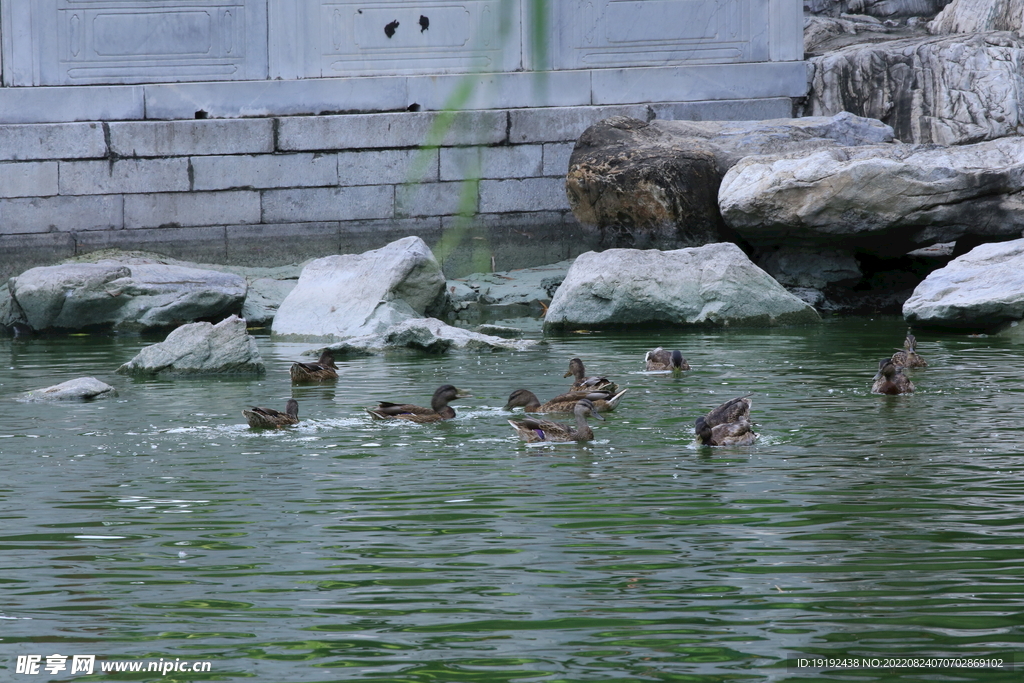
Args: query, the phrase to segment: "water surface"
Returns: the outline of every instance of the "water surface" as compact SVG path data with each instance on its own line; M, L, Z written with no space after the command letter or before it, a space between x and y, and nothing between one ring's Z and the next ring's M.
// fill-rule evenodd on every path
M392 354L343 360L336 386L290 387L287 368L308 346L257 339L269 372L259 379L131 380L112 373L153 338L92 336L0 341L0 665L4 680L409 681L565 681L1018 680L1018 674L964 669L870 669L826 673L792 667L796 657L1001 657L1009 663L1024 641L1024 430L1017 410L1024 385L1023 348L1000 338L918 333L920 353L931 365L911 374L919 390L913 396L883 397L868 393L878 359L901 344L906 325L896 318L851 318L798 329L675 332L659 335L572 334L523 353ZM526 446L515 438L502 407L512 389L529 387L544 401L569 386L562 376L572 356L630 389L618 410L596 426L592 444ZM17 655L96 654L99 660L211 661L209 674L15 675ZM752 391L760 440L753 448L711 449L693 444L692 420L720 402ZM427 403L434 388L449 382L474 393L455 404L458 418L435 426L373 422L363 409L381 399ZM15 394L83 375L116 385L119 399L62 405L16 403ZM254 404L282 408L292 395L299 400L302 423L295 429L257 432L246 427L240 411ZM694 369L680 378L642 373L643 352L658 344L681 349Z

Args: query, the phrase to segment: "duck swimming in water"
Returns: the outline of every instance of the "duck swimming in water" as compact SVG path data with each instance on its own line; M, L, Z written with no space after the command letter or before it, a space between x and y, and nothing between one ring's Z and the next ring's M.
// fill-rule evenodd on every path
M514 428L519 437L528 442L583 442L593 440L594 434L587 422L588 415L600 420L605 420L597 411L593 403L587 399L581 399L576 404L573 410L576 421L575 427L555 422L533 418L526 418L519 420L508 420L509 424Z
M316 363L309 363L295 362L290 369L291 383L309 383L320 382L337 379L338 375L334 357L331 349L325 349Z
M511 410L516 407L522 406L527 413L572 413L578 401L585 398L592 402L597 412L610 412L616 408L627 388L615 395L607 391L583 391L571 392L557 396L542 404L534 393L524 389L517 389L510 394L505 410Z
M569 391L587 391L596 390L607 391L615 394L618 389L616 384L604 377L586 377L584 365L580 358L574 358L570 360L568 371L562 377L574 376L575 380Z
M898 367L912 368L921 367L925 367L929 364L916 352L916 338L908 328L903 349L898 350L892 357L893 363Z
M749 420L749 414L752 403L748 395L727 401L695 421L695 432L699 443L711 446L740 446L752 444L757 437Z
M660 347L658 347L647 352L645 356L646 371L671 371L674 375L691 369L686 360L678 350L669 351Z
M427 408L411 404L398 404L387 402L382 402L375 407L366 409L374 419L400 419L420 423L427 423L453 419L456 415L455 410L447 404L455 399L472 396L469 392L458 389L452 385L443 385L435 391L431 400L431 407Z
M892 358L884 358L879 361L878 371L875 376L871 391L877 394L897 395L911 393L916 389L913 384L893 362Z
M254 407L250 410L243 410L242 412L251 428L278 428L298 424L298 402L294 399L288 399L286 406L286 412L281 412L270 408Z

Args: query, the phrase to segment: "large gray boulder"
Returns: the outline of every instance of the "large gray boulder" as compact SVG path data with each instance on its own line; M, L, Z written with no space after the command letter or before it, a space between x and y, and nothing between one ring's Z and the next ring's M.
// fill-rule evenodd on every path
M33 268L9 280L10 295L20 310L25 323L34 330L72 330L92 326L111 326L121 329L144 329L167 327L197 319L218 318L240 310L247 291L246 281L237 275L184 266L150 262L134 263L102 260L95 263L73 263Z
M253 337L246 332L246 321L236 316L231 316L216 324L201 322L184 325L172 331L163 342L143 348L132 360L117 368L117 373L136 376L167 375L176 376L216 374L264 374L265 367Z
M74 379L49 387L26 392L20 396L18 400L29 402L56 401L83 401L104 398L112 398L118 395L115 388L93 377L83 377Z
M719 204L726 223L750 243L759 247L786 245L792 248L824 248L863 252L885 257L899 256L926 245L953 241L967 235L996 240L1019 237L1024 227L1024 139L1017 137L947 148L898 144L824 149L805 153L748 157L729 170L720 187Z
M915 289L912 295L904 304L903 313L906 320L914 325L961 329L988 329L1013 321L1024 319L1024 238L1013 241L981 245L942 268L934 271Z
M533 340L508 339L451 326L435 318L413 318L394 325L379 333L349 338L326 347L339 354L381 353L394 348L407 348L439 354L454 349L475 351L498 350L524 350L540 342ZM320 350L310 351L308 355L318 355Z
M406 237L378 249L359 254L337 255L314 260L305 266L295 287L282 302L272 325L273 335L313 341L329 341L355 336L377 334L404 320L438 314L444 309L447 302L444 274L429 248L419 237Z
M1021 103L1024 96L1024 40L1016 32L991 31L982 33L924 36L848 45L809 59L812 69L806 113L816 116L827 116L843 111L879 119L892 126L899 141L920 143L962 144L1018 134L1024 122ZM816 26L816 37L806 36L820 49L822 26Z
M758 121L643 121L626 117L612 117L589 127L578 140L571 157L565 186L570 206L579 223L600 232L603 246L693 246L721 241L727 236L717 206L718 187L724 173L744 156L847 145L875 144L892 140L892 129L879 122L841 113L834 116Z
M753 264L735 244L718 243L699 247L671 251L614 249L601 252L587 252L577 258L554 297L545 319L545 329L555 331L577 326L606 327L651 324L687 325L751 325L760 326L817 322L821 319L812 307L788 292L765 272Z
M1024 29L1024 2L1020 0L951 0L928 25L928 30L935 34L972 33L995 31L1011 31L1020 35Z

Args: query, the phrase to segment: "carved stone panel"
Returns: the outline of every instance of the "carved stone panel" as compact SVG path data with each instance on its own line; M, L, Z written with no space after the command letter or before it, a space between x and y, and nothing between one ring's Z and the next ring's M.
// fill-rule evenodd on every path
M6 85L48 85L261 79L267 78L266 0L21 0L16 8L3 13L5 41L11 41L12 62L5 71Z
M769 0L565 0L552 4L551 31L552 66L557 69L676 65L767 61L769 57L768 25L769 21Z

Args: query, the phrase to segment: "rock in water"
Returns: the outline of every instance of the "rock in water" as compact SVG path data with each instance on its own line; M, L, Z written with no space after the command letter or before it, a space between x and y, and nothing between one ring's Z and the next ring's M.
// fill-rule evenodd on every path
M820 316L811 306L791 294L755 264L733 243L718 243L695 248L687 248L671 251L619 249L584 253L577 258L555 295L545 318L545 330L558 330L573 326L608 327L641 324L699 325L752 325L759 326L820 322Z
M171 332L163 342L143 348L131 361L118 368L117 373L128 375L143 375L260 374L265 373L265 367L253 337L246 333L246 321L236 316L231 316L215 325L203 322L184 325Z
M360 254L330 256L312 261L304 268L297 284L280 305L272 326L274 335L314 341L331 341L354 336L376 334L404 320L437 314L443 310L447 301L444 274L429 248L419 237L407 237L389 244L382 248Z
M1010 322L1024 319L1024 238L1007 242L983 244L928 275L904 304L903 313L906 320L914 325L960 329L989 329Z
M117 391L111 386L93 377L84 377L74 379L46 388L25 392L18 400L31 402L40 401L81 401L102 398L117 397Z
M239 310L246 296L247 286L244 278L233 274L159 263L122 263L115 261L102 261L95 263L70 263L31 269L9 280L10 294L22 311L25 322L34 330L71 330L100 325L108 325L121 329L146 329L167 327L202 318L217 318Z

